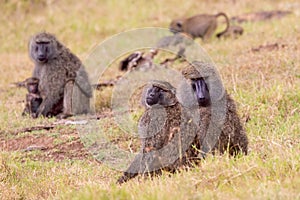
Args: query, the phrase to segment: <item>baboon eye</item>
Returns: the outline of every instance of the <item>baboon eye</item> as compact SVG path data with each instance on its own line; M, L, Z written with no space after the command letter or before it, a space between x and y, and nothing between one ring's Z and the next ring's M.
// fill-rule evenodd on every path
M48 49L48 45L47 47L46 45L45 52L48 53L49 47Z
M193 82L192 84L192 88L195 92L196 88L196 86Z
M179 22L177 22L177 27L181 28L182 26L183 25Z
M37 53L38 49L38 46L35 46L35 50Z

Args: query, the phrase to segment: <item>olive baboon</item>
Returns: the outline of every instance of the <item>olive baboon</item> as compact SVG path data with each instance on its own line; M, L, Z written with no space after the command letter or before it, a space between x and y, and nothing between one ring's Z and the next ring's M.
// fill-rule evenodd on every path
M34 118L38 109L38 108L42 102L42 98L38 89L39 83L39 79L32 77L27 79L24 82L28 92L28 94L26 94L26 103L25 108L22 114L23 116L28 114L32 116Z
M241 35L243 34L244 29L240 26L229 26L228 30L225 32L217 34L217 37L220 38L222 37L227 38L229 37L236 38Z
M37 111L37 117L41 115L45 116L49 116L54 107L62 101L63 103L63 111L58 116L62 118L67 117L73 114L81 114L89 112L90 102L89 102L92 95L92 89L88 79L88 76L79 58L69 51L70 50L57 40L55 36L49 33L42 32L44 33L39 33L32 37L29 43L29 54L35 65L33 76L39 79L39 90L43 100Z
M210 38L213 34L217 27L217 19L220 15L221 16L225 17L226 21L226 29L218 34L222 34L227 31L227 30L229 26L229 20L226 14L221 12L215 15L203 14L196 15L186 19L176 19L172 21L169 28L170 28L171 32L175 33L179 32L183 32L189 35L194 39L198 37L202 38L205 41Z
M135 158L123 175L123 176L118 179L118 183L122 183L125 182L139 174L160 174L161 170L166 170L172 172L174 172L178 167L188 163L197 157L198 151L192 147L191 142L194 140L193 135L191 141L186 148L183 149L184 152L178 149L180 145L174 141L182 140L182 135L193 133L195 137L195 130L188 132L183 130L182 124L182 108L175 95L176 92L174 87L167 82L157 81L153 81L145 92L142 99L147 108L145 112L139 120L138 130L141 140L141 151ZM165 115L161 113L161 109L165 110ZM183 131L183 134L179 133Z
M246 154L247 154L248 150L248 141L247 136L236 110L236 106L234 101L225 90L226 106L226 115L224 123L221 129L221 132L218 139L216 144L211 149L213 153L217 150L221 153L228 151L230 155L235 155L240 152ZM200 121L200 128L199 137L202 138L206 135L211 118L212 110L210 95L210 89L213 89L213 86L209 87L205 80L207 78L202 76L194 67L190 66L182 70L184 77L190 80L192 88L199 105Z
M122 71L126 71L131 70L138 67L143 66L143 68L151 68L153 65L153 57L157 55L158 51L157 49L151 49L148 54L144 55L144 52L137 51L131 54L124 59L120 62L119 69Z
M27 78L24 82L25 85L24 85L27 89L28 93L26 96L26 103L25 108L22 114L24 116L28 114L32 117L35 118L37 117L37 111L43 100L40 94L40 92L38 88L39 86L39 79L32 77L31 78ZM61 100L53 106L53 107L48 114L48 116L55 116L63 112L63 100Z

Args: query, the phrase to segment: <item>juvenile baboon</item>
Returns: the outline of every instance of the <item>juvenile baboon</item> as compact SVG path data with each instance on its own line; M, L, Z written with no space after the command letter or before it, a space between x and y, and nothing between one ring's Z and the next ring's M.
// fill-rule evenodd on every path
M143 69L150 68L153 66L153 58L157 55L158 51L157 49L152 49L146 54L143 53L145 52L137 51L131 54L124 59L120 62L119 69L122 71L126 71L131 70L138 67L143 66Z
M244 29L240 26L229 26L228 30L225 32L217 34L217 37L220 38L222 37L227 38L229 37L236 38L241 35L243 34Z
M42 98L38 89L39 83L39 79L32 77L27 79L24 82L28 92L28 94L26 94L26 103L25 108L22 114L23 116L28 114L32 116L34 118L39 107L42 102Z
M228 151L230 155L235 155L240 152L246 154L247 154L248 150L248 141L247 136L239 117L236 110L236 106L234 101L225 90L226 106L226 115L224 123L221 129L221 132L217 141L215 145L211 149L213 153L217 150L221 153ZM199 121L200 131L198 134L200 138L204 138L207 133L208 127L211 120L212 108L210 94L210 89L214 89L213 85L209 87L209 86L206 82L207 77L203 77L192 65L182 70L184 77L190 80L191 86L199 105L200 120Z
M92 89L88 79L88 76L79 58L69 51L70 50L57 40L55 36L49 33L42 32L44 33L39 33L32 37L29 43L29 54L35 65L33 76L39 79L39 90L43 100L37 111L37 116L43 115L44 116L49 116L54 107L62 101L63 103L63 112L58 116L63 118L75 114L81 114L89 112L90 102L89 102L92 95Z
M173 141L179 141L182 136L184 136L195 133L195 130L185 131L182 125L182 108L175 95L176 91L174 87L167 82L157 81L153 81L147 88L146 92L143 98L144 103L147 107L145 112L139 120L138 130L141 140L141 149L139 154L135 158L123 175L123 176L118 179L118 183L122 183L125 182L139 174L159 174L163 170L174 172L178 167L188 163L191 160L197 157L198 152L192 148L192 144L187 141L188 147L182 151L177 149L179 148L180 144ZM194 140L193 135L191 140Z
M217 19L220 15L221 16L225 17L226 23L226 29L218 34L222 34L227 31L227 30L229 26L229 20L226 14L221 12L215 15L206 14L202 14L196 15L186 19L176 19L172 21L169 28L170 28L171 32L175 33L179 32L183 32L188 34L189 35L194 39L198 37L202 38L204 41L210 38L213 34L217 27Z

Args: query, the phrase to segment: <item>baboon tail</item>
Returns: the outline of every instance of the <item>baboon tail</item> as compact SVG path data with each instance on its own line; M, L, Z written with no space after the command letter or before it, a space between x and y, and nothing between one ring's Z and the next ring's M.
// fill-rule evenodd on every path
M224 13L222 12L219 13L215 16L217 17L221 16L225 17L226 22L226 26L225 30L217 34L216 36L219 38L227 31L230 25L228 16Z

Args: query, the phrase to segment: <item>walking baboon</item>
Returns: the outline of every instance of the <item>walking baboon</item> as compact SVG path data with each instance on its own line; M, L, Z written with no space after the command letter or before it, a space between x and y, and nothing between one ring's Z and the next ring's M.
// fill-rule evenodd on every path
M138 130L141 140L141 151L135 158L123 175L123 176L118 179L118 183L122 183L125 182L139 174L159 174L163 170L174 172L178 167L183 165L196 158L198 153L195 148L192 147L192 142L196 131L192 129L187 130L182 124L184 120L182 116L182 108L175 95L176 92L174 87L167 82L157 81L153 81L148 88L142 98L147 108L145 112L139 120ZM181 137L189 137L191 134L190 141L186 141ZM186 120L186 124L190 124L189 120ZM187 146L185 147L185 141Z
M218 34L222 34L228 30L229 24L229 20L226 14L221 12L215 15L206 14L202 14L196 15L186 19L176 19L171 22L170 27L171 32L175 33L179 32L183 32L188 34L189 35L194 39L198 37L202 38L204 41L210 38L213 34L217 27L217 19L220 15L221 16L225 17L226 23L226 29Z
M88 79L88 76L81 62L77 56L70 52L70 50L57 40L55 36L49 33L42 32L44 33L39 33L32 37L29 43L29 54L35 65L33 76L39 79L39 90L43 100L37 111L37 116L43 115L44 116L48 116L51 111L61 100L63 103L63 110L59 117L66 117L75 114L81 114L89 112L90 102L89 102L92 95L92 89Z
M243 34L244 29L240 26L229 26L228 30L225 32L217 34L217 37L220 38L222 37L227 38L229 37L236 38L241 35Z
M230 155L235 155L240 152L246 154L247 154L248 150L248 141L247 136L239 117L236 110L236 106L234 101L225 90L226 108L226 114L224 123L221 129L221 132L217 141L216 144L211 144L213 154L216 150L223 154L227 150ZM210 94L210 89L214 89L214 87L207 84L205 79L208 78L202 76L192 65L182 70L182 75L191 81L191 86L193 90L199 105L200 121L199 119L200 132L198 133L200 138L204 138L207 134L207 131L211 120L212 112L212 108ZM201 68L201 63L197 63L200 64ZM203 141L200 142L203 143Z

